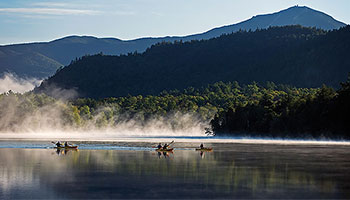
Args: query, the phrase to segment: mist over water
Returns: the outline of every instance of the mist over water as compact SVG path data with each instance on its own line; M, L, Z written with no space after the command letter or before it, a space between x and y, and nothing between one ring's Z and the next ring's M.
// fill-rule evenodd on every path
M299 140L264 138L238 137L210 137L205 134L205 128L209 127L210 120L203 120L195 113L187 113L175 112L161 116L155 116L145 119L137 115L131 117L126 114L115 115L101 127L101 121L105 120L104 112L115 112L115 107L103 106L97 109L96 112L90 119L83 121L78 125L71 122L67 119L72 118L68 101L51 98L34 102L40 102L38 105L32 105L32 98L39 98L42 96L28 93L20 98L15 95L3 94L0 98L0 139L13 139L52 140L59 139L73 141L117 141L136 142L140 141L153 142L167 142L174 140L181 142L225 143L268 144L303 145L350 145L349 141L315 140ZM35 110L30 108L35 106Z
M72 106L67 99L78 94L73 90L64 90L53 86L50 90L58 96L54 98L27 93L23 95L19 95L6 93L0 95L0 139L33 139L37 140L54 139L58 139L86 141L90 140L97 141L125 141L132 142L139 141L156 142L167 141L175 139L179 142L200 142L223 143L235 143L280 144L292 145L296 144L305 145L320 144L325 145L329 144L350 145L349 141L315 140L295 140L266 138L234 137L208 137L205 133L205 128L210 127L210 119L204 120L196 113L173 112L163 115L152 116L146 119L140 113L130 117L128 113L113 115L110 119L106 120L105 112L115 113L118 112L117 108L108 105L99 107L94 111L95 113L87 119L82 120L77 123L72 123L76 116L72 116ZM15 92L21 93L34 88L41 81L33 79L21 79L12 74L6 73L0 80L0 92L6 92L10 89Z
M118 112L117 108L110 106L101 106L94 110L94 114L81 119L74 114L74 108L68 100L77 95L76 91L72 89L71 90L63 89L53 86L49 90L54 94L53 98L38 94L28 93L21 95L14 94L21 93L31 90L42 81L34 79L25 79L19 78L15 75L7 73L0 79L0 97L0 138L35 138L39 139L48 138L74 138L87 139L92 138L97 139L106 138L143 136L205 136L204 128L209 126L209 120L204 121L195 113L172 112L165 115L160 115L149 117L145 120L142 114L130 117L128 113L114 114L106 120L106 112L114 113ZM13 93L8 93L10 89Z
M17 116L14 111L9 113L10 117L0 116L0 138L29 138L34 139L57 138L61 138L85 140L95 139L96 140L129 137L184 137L205 136L204 128L208 126L208 123L201 121L197 118L189 114L176 114L165 117L159 117L145 121L139 121L135 119L122 120L123 116L111 123L103 127L99 127L95 122L99 120L99 116L97 116L80 127L65 123L63 111L60 111L58 105L53 105L53 107L44 107L37 112L28 114L24 116ZM13 109L13 107L8 107L9 109ZM17 120L16 124L12 123Z
M4 95L0 102L0 138L83 138L87 139L92 138L116 138L114 137L141 136L204 136L204 128L208 126L209 121L203 121L194 114L176 112L165 116L155 116L147 120L136 117L131 118L124 114L117 115L107 121L106 122L104 112L107 110L113 110L114 108L105 106L98 109L97 113L89 119L81 122L79 125L71 123L70 119L75 117L71 115L69 104L60 100L54 100L37 105L36 109L30 109L31 104L29 104L28 98L38 98L38 96L23 98L25 99L18 98L14 95ZM103 126L100 125L103 121Z
M42 80L40 80L33 78L21 78L14 74L10 73L4 73L0 78L0 93L8 92L10 90L14 92L21 93L27 92L33 89L40 84Z

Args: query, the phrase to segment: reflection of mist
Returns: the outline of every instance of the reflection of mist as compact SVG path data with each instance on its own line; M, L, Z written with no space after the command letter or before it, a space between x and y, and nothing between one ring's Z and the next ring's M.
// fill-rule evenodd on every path
M41 82L42 81L34 78L28 78L26 79L17 77L16 75L10 73L6 73L1 77L0 78L0 93L8 92L10 90L14 92L23 93L31 90L35 88L34 87L39 85Z
M273 146L264 147L260 145L236 145L232 148L233 144L213 144L216 151L206 155L205 159L201 159L195 150L177 150L170 159L159 159L154 151L84 150L69 153L65 156L52 156L53 150L26 150L0 149L0 180L4 183L11 183L12 186L5 189L9 193L20 186L33 184L32 190L37 190L38 194L47 191L54 191L56 198L95 198L99 195L106 195L111 198L135 198L135 189L142 198L160 198L167 195L181 195L177 198L193 197L200 198L231 198L235 197L252 198L256 197L277 198L285 198L287 193L289 198L319 198L346 197L347 191L342 190L348 182L346 163L350 160L343 155L344 151L321 147L317 148ZM41 187L45 185L47 189L43 189L36 186L38 183ZM324 154L332 154L332 157L323 157ZM287 150L280 152L280 147ZM0 185L4 191L4 186Z
M40 188L40 181L38 177L34 177L33 171L33 167L21 166L19 167L9 168L5 167L1 167L0 174L0 187L2 191L4 194L14 188L18 187L23 189L24 190L26 186L28 186L36 188ZM2 162L4 161L3 159Z
M22 199L35 198L42 198L42 196L51 197L57 196L52 189L43 184L42 184L46 176L45 174L48 173L51 181L62 179L62 175L56 173L60 170L64 171L68 167L62 162L56 162L58 161L42 153L48 150L32 150L0 149L0 199L9 199L18 198ZM45 160L45 163L39 163L45 165L46 169L41 168L41 165L38 165L38 161L42 161ZM74 178L67 170L67 176Z

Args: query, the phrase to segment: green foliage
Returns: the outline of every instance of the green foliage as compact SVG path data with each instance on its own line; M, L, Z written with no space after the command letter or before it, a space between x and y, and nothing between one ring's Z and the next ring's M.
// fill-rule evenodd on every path
M350 111L350 79L342 84L338 91L324 85L320 88L298 88L285 85L277 85L272 82L267 82L265 87L255 82L248 85L240 85L236 82L219 82L199 88L189 87L182 91L176 90L164 91L159 95L112 97L98 100L87 98L76 99L64 103L45 95L32 93L18 94L11 92L0 95L0 117L5 116L7 111L5 108L15 104L20 109L14 109L14 116L21 116L27 113L34 113L39 110L54 105L60 109L63 122L68 125L75 127L87 127L91 125L102 128L103 127L116 125L121 122L133 119L142 122L159 117L170 116L175 113L193 114L204 121L210 121L210 126L203 133L211 134L211 129L215 135L241 135L279 137L313 137L350 138L348 134L350 127L349 115ZM11 126L19 122L7 120Z
M85 117L87 112L82 110L91 110L91 116L95 116L99 115L97 122L99 126L116 123L118 122L119 116L123 116L123 120L135 118L142 120L146 120L156 116L165 116L174 112L191 113L198 115L204 121L212 120L217 113L216 119L218 123L223 124L222 119L219 120L218 116L223 116L225 112L243 112L239 120L241 121L245 119L244 117L252 118L250 123L255 122L259 122L259 126L268 132L268 124L270 120L280 116L282 112L287 112L285 105L295 105L305 101L310 98L314 99L318 96L326 95L333 90L328 88L316 89L298 88L281 85L276 85L271 82L267 83L267 87L260 86L255 81L252 84L240 86L237 82L230 83L219 82L200 88L189 87L180 92L179 90L170 91L163 91L160 95L156 96L149 95L145 96L140 96L114 97L98 100L88 99L78 99L71 101L72 105L77 106L81 113L82 119L86 120L92 117ZM101 108L109 108L109 110L104 110L101 115ZM249 108L251 112L246 112L243 108ZM243 123L239 124L242 126L248 126Z
M229 109L218 113L211 122L212 129L216 135L231 135L240 136L245 135L256 136L279 137L314 137L342 138L349 139L350 122L349 118L350 108L350 91L348 87L349 80L342 84L342 88L337 93L334 89L324 85L318 89L308 89L304 88L294 89L288 88L285 92L271 89L263 90L261 95L247 104L241 104L233 109Z

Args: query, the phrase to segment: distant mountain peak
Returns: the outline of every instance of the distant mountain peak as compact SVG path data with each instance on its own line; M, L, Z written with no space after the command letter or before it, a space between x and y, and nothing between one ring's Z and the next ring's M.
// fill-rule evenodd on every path
M327 30L339 29L341 27L346 26L346 24L336 20L331 16L320 11L315 10L306 6L302 6L296 5L280 11L268 14L260 14L253 17L245 21L239 23L216 28L213 29L201 34L189 36L188 37L192 39L207 39L219 36L223 34L229 34L237 31L241 29L244 30L248 30L265 29L274 26L299 25L307 27L314 27L322 29Z
M346 24L335 19L331 16L325 13L311 8L306 6L302 6L296 5L280 11L271 14L259 15L256 17L261 17L270 16L275 18L271 24L273 26L283 26L288 24L295 25L300 25L308 27L315 27L327 30L339 29L341 27L345 26ZM283 17L283 20L279 19Z

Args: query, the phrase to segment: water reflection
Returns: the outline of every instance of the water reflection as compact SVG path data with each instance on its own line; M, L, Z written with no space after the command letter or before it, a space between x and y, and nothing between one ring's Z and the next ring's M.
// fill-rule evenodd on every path
M0 199L15 198L114 198L232 198L350 198L348 185L350 178L348 174L350 163L349 147L300 147L268 145L250 145L214 144L215 152L200 152L192 150L176 150L173 155L166 152L141 151L96 150L62 151L53 153L53 149L0 149Z
M170 155L171 153L173 156L173 152L156 152L159 159L163 157L166 158L168 158Z
M69 149L55 148L55 150L54 150L57 155L61 156L62 155L66 155L70 152L76 152L79 150L77 149Z

